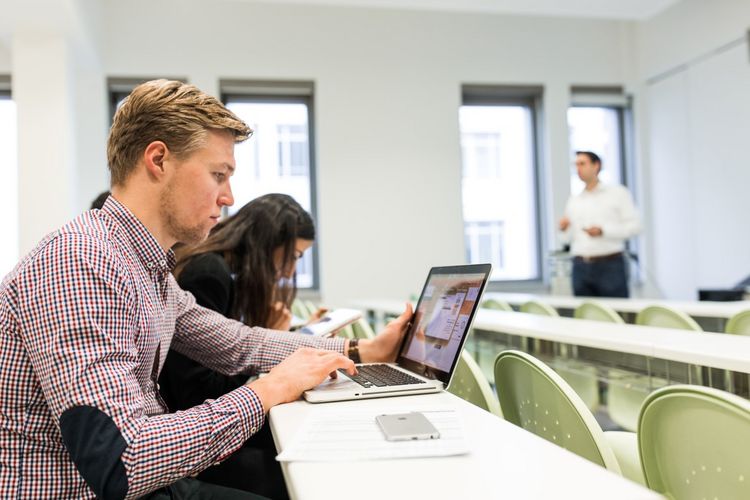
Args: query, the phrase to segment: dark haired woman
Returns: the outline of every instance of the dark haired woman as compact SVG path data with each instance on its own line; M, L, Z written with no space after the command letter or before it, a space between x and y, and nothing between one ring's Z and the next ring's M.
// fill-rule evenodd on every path
M234 215L218 224L205 241L195 246L179 249L175 274L181 287L193 294L199 304L250 325L288 331L291 321L290 306L296 294L295 263L314 242L315 228L311 217L292 197L282 194L268 194L250 201ZM275 448L267 428L250 439L246 445L224 462L201 473L199 478L208 482L241 489L276 498L286 495L279 466L274 460ZM171 411L184 410L218 397L239 387L247 381L247 376L226 376L203 366L178 352L170 350L159 378L161 393Z

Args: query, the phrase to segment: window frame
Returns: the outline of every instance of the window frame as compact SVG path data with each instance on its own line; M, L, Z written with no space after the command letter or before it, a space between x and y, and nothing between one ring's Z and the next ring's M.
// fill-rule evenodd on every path
M308 174L310 186L310 214L315 222L316 236L320 234L320 222L318 216L317 170L316 152L315 101L315 94L314 81L226 80L220 80L220 100L226 105L228 101L250 103L303 104L307 107L308 141ZM317 236L315 243L310 249L312 260L312 283L310 287L300 288L300 293L307 294L316 294L320 292L320 251L321 247L320 238Z
M548 247L543 216L545 206L543 198L543 141L542 124L544 87L539 85L511 85L462 84L461 89L461 106L523 106L529 108L531 117L532 159L532 181L534 201L537 256L536 254L537 275L532 278L520 280L489 280L487 286L488 291L501 291L511 289L523 290L539 288L545 284L549 273L546 267L544 255L544 249ZM463 242L465 247L465 232L466 222L462 217ZM459 128L459 146L460 144L460 126ZM498 166L501 171L503 166ZM463 254L467 253L466 247Z
M614 110L617 116L617 123L619 128L620 154L620 176L623 185L630 190L635 199L636 195L634 190L635 180L633 161L634 155L633 142L634 136L632 112L632 97L626 94L621 87L586 87L576 86L571 88L571 97L568 109L575 107L580 108L600 108Z

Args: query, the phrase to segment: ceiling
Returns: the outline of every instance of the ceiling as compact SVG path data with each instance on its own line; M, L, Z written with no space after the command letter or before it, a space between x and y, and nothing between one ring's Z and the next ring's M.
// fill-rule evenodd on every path
M631 20L641 20L650 18L681 0L233 0L242 2L281 3L304 5L328 5L356 7L440 11L496 13L561 17L576 17Z

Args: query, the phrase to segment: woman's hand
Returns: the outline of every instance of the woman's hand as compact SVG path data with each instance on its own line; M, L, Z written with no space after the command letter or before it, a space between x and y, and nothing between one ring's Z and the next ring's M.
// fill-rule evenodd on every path
M394 362L403 338L411 325L411 321L413 316L413 309L410 303L407 303L405 310L400 316L391 322L373 339L361 339L358 344L361 361L364 363L373 362Z
M289 331L291 324L292 316L291 312L282 301L277 301L271 306L268 321L268 328L278 330Z
M311 314L308 320L305 324L306 325L312 324L317 322L328 312L328 308L320 307L315 312Z

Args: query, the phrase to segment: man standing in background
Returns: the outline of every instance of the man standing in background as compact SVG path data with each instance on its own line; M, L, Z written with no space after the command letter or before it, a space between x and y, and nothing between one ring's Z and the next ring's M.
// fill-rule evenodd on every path
M564 216L560 220L559 227L570 244L573 257L572 283L575 296L629 297L625 253L625 241L641 232L641 224L630 193L623 185L603 185L598 178L601 167L601 158L591 151L577 151L576 156L576 166L579 178L585 183L585 189L580 193L571 197L567 203Z

